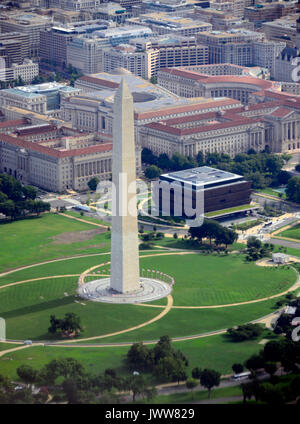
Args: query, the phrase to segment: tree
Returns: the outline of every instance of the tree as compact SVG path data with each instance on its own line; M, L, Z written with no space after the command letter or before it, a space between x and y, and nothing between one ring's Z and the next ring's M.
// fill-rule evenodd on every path
M204 156L202 152L200 150L197 154L196 159L198 166L203 166L204 164Z
M45 202L41 201L35 201L34 205L33 206L33 210L37 215L38 216L43 212L50 211L51 207L50 203Z
M133 370L144 371L148 369L150 365L151 361L149 349L141 342L140 343L136 343L132 345L127 354L127 362L129 366L129 368Z
M66 379L78 379L78 377L84 376L85 372L83 365L77 360L73 358L62 358L58 359L54 359L47 364L45 366L41 371L39 377L43 382L48 383L54 383L58 377L63 377Z
M67 379L63 381L62 387L64 392L66 396L67 400L69 404L75 404L79 403L79 395L77 386L74 380L72 379Z
M241 325L235 328L231 328L227 330L227 334L231 337L232 340L236 342L240 342L246 340L251 340L256 338L260 336L263 331L263 327L259 324L255 324L249 323L250 324Z
M82 329L80 322L80 317L78 316L74 313L66 313L64 318L62 319L57 319L54 314L50 316L50 326L48 329L49 333L55 334L59 330L65 334L69 335L75 333L75 335L79 335L78 334Z
M38 192L36 188L28 185L29 186L24 186L22 189L24 195L26 199L30 199L35 200Z
M238 363L234 363L232 366L232 370L233 370L235 374L239 374L243 372L244 368L242 364Z
M290 173L286 171L282 170L278 173L277 179L277 183L280 185L286 185L291 177Z
M160 154L157 161L157 166L162 169L170 169L172 165L172 163L169 157L166 153L162 153L164 154Z
M136 398L137 395L141 395L144 399L145 396L147 399L151 399L155 394L157 390L153 387L149 388L145 379L142 375L137 375L139 376L131 376L125 380L124 384L124 388L131 391L132 393L132 401L135 402Z
M90 179L88 183L88 186L91 191L96 191L97 187L99 183L99 178L95 177L94 177Z
M283 357L284 347L283 343L280 341L269 341L264 347L264 352L263 350L264 357L267 362L274 362L281 361L282 357Z
M78 334L81 330L82 332L82 328L80 324L80 317L78 316L74 313L67 313L66 312L65 317L62 321L61 326L62 331L66 332L67 333L73 333Z
M150 166L146 168L145 173L145 177L149 179L153 179L159 177L161 175L162 171L162 170L155 165L150 165Z
M156 76L152 76L150 79L150 82L153 84L157 84L157 77Z
M300 203L300 177L296 176L295 176L289 179L288 184L287 183L286 193L287 199L296 203Z
M295 170L298 172L300 172L300 164L298 164L295 166Z
M15 205L13 201L12 200L8 200L1 203L0 204L0 213L1 213L6 216L11 218L12 220L15 216Z
M31 366L27 365L21 365L21 366L17 368L17 373L21 380L25 382L27 384L31 386L34 382L36 382L38 374L38 371L33 369Z
M276 362L266 362L264 366L265 370L268 374L270 374L271 377L273 377L273 376L277 370L277 366Z
M198 383L196 379L192 378L190 378L186 380L186 386L187 388L193 390L196 386L197 388Z
M273 384L267 383L265 383L261 385L259 392L259 397L260 399L268 404L275 406L282 405L284 402L284 395L281 389L281 388L271 385Z
M249 248L253 248L257 249L261 248L262 244L262 242L260 240L253 236L252 236L248 238L247 243L247 247Z
M166 381L176 381L178 382L186 380L187 376L185 369L185 363L179 358L175 358L171 356L161 357L157 364L154 368L154 373L157 377Z
M141 157L142 163L146 163L152 165L150 164L157 165L158 157L153 154L151 150L147 148L143 148L142 152L141 153Z
M256 370L264 367L264 359L262 355L260 354L255 354L251 356L245 363L246 368L250 370L251 371L256 371Z
M199 367L195 367L192 371L192 377L195 379L200 379L200 376L202 371Z
M219 386L221 374L218 372L214 370L210 369L205 369L201 372L200 377L200 384L204 387L208 389L210 399L211 389L216 386Z
M190 378L186 380L186 386L188 390L189 388L192 392L195 387L197 387L198 383L198 381L197 380L193 378Z

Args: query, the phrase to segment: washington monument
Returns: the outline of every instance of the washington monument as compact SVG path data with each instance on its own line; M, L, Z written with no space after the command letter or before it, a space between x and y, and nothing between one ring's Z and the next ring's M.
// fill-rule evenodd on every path
M125 293L137 291L140 287L139 266L138 243L137 207L136 190L136 157L134 137L134 121L133 98L127 85L124 79L122 79L114 98L113 142L112 167L112 181L115 188L115 193L113 193L113 209L111 239L111 271L110 288L120 293Z

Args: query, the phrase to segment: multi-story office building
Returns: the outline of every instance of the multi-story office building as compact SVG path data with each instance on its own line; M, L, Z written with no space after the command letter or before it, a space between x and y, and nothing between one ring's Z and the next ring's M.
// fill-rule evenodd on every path
M154 12L163 13L167 13L168 15L183 16L193 13L197 0L192 1L180 0L162 0L158 1L152 0L142 0L140 4L132 8L134 15L137 16L141 14Z
M131 41L130 45L121 45L113 49L103 49L102 68L103 72L110 72L116 68L123 67L136 75L148 79L156 75L158 70L165 67L202 65L208 63L208 47L196 43L195 37L175 37L166 36L144 39L136 39Z
M186 97L228 97L236 99L245 104L248 103L252 93L264 90L280 91L280 86L275 82L252 77L247 75L241 75L237 76L227 75L213 76L201 74L201 69L193 70L188 70L183 68L171 69L166 68L158 71L158 84L179 96Z
M124 23L126 19L130 18L132 15L132 13L126 10L126 8L117 3L109 2L108 3L104 3L95 10L94 9L93 14L94 18L107 20L112 22L116 22L119 23L117 24Z
M10 67L5 67L5 62L1 64L1 57L0 59L0 81L4 81L6 82L16 80L19 78L28 83L30 83L35 77L39 75L39 67L38 63L33 62L29 59L25 59L23 64L14 64Z
M115 91L119 85L121 78L125 78L133 94L134 102L136 137L138 138L137 128L141 125L154 121L171 117L179 117L213 111L219 111L234 108L242 105L239 101L231 99L208 99L202 98L193 99L181 98L161 88L160 86L151 84L143 79L123 70L109 74L103 73L88 76L84 76L76 80L75 87L81 90L80 94L63 100L61 104L61 118L77 129L90 132L97 131L104 131L110 135L112 132L112 122L113 118L112 103L113 96Z
M244 16L245 0L215 0L211 2L210 3L210 8L229 13L236 17L241 18L245 17Z
M22 64L24 60L29 57L29 39L28 35L16 32L10 32L8 33L0 34L0 57L4 58L7 67L9 67L13 64Z
M256 41L252 42L253 50L253 64L260 67L268 69L271 75L274 76L275 68L275 61L278 56L283 50L286 46L286 42L276 41L272 41L264 40L262 41Z
M231 12L219 10L212 7L212 3L210 8L204 8L197 6L195 8L195 14L199 20L211 23L213 30L227 31L228 30L238 28L248 29L252 30L254 28L253 24L248 21L241 18L233 15Z
M268 39L270 40L286 42L287 46L293 48L295 45L297 30L296 21L298 17L298 14L292 14L273 21L267 22L262 23L261 31L263 31Z
M199 151L206 155L213 152L226 153L233 157L239 153L247 153L251 148L259 152L264 150L268 147L272 152L300 152L300 97L298 97L290 108L291 101L277 101L261 103L254 105L221 113L208 113L169 119L149 123L139 129L139 141L142 147L146 147L150 149L156 154L166 153L170 156L177 151L187 156L196 156Z
M24 183L38 186L50 191L62 192L68 189L86 190L88 181L95 176L102 180L107 180L111 179L112 163L112 137L104 134L87 134L62 126L44 123L36 125L30 125L30 120L19 120L0 123L0 172L4 172L14 176ZM137 172L140 173L141 167L141 151L138 145L136 151L136 160Z
M98 7L101 3L101 0L58 0L58 4L57 6L64 10L76 11L93 9ZM53 1L54 0L50 0L50 2Z
M76 34L73 28L68 29L70 28L53 27L40 32L40 56L42 59L51 61L56 63L59 65L67 65L67 46L69 41L71 41Z
M51 27L51 18L44 16L32 13L26 13L22 11L18 12L14 11L15 12L10 12L2 13L0 17L0 25L2 33L11 32L17 32L28 36L29 40L29 57L39 56L40 42L40 32L47 28Z
M263 34L257 32L241 29L236 29L228 31L216 31L199 33L197 36L198 42L208 46L209 50L209 63L230 63L242 66L253 65L253 52L252 41L262 40L264 36Z
M294 12L297 1L278 1L262 3L259 3L252 6L245 7L244 14L245 14L245 18L254 23L256 27L260 27L265 22L270 22L280 18Z
M67 62L86 74L98 73L104 69L102 64L103 58L103 53L102 49L106 48L110 48L120 44L127 43L132 39L141 37L143 38L152 35L151 29L147 27L141 27L124 25L124 26L113 28L109 28L96 31L90 36L84 35L75 37L67 44ZM119 67L123 66L120 61ZM115 52L112 48L111 53Z
M31 110L43 114L50 113L53 111L59 110L60 104L62 98L80 93L78 89L60 83L52 82L53 83L48 83L18 87L6 89L0 91L0 106L6 107L11 106L27 110Z
M149 13L136 17L127 19L126 22L131 24L138 25L146 25L150 27L155 33L160 34L167 34L187 36L193 36L200 32L207 31L211 31L212 27L211 24L185 17L168 15L168 13Z
M222 75L222 76L227 75L234 75L251 76L257 78L267 79L265 71L259 67L252 67L254 66L248 67L225 63L226 64L210 64L206 65L196 66L185 67L186 71L187 70L195 71L199 73L213 76Z
M125 9L131 11L133 7L141 4L142 2L142 0L113 0L120 4L121 6L127 8Z

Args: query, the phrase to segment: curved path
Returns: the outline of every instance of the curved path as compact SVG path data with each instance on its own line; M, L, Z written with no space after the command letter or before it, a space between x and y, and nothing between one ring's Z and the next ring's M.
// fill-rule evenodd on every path
M83 341L83 342L93 340L104 338L117 335L123 334L146 326L152 324L152 323L157 321L167 314L171 309L173 304L173 297L169 294L167 298L168 301L166 306L164 306L164 310L159 314L150 320L147 321L143 323L130 328L118 331L100 336L96 336L85 338L79 339L81 340L75 339L61 342L57 342L57 345L64 344L77 343Z

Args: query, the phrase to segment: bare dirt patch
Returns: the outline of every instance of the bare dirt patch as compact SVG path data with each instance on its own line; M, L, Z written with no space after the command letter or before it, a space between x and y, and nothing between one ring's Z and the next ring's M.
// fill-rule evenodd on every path
M53 244L70 244L76 242L81 242L92 239L97 235L106 232L106 228L98 228L96 229L88 230L84 231L70 232L65 232L52 237L53 241Z

